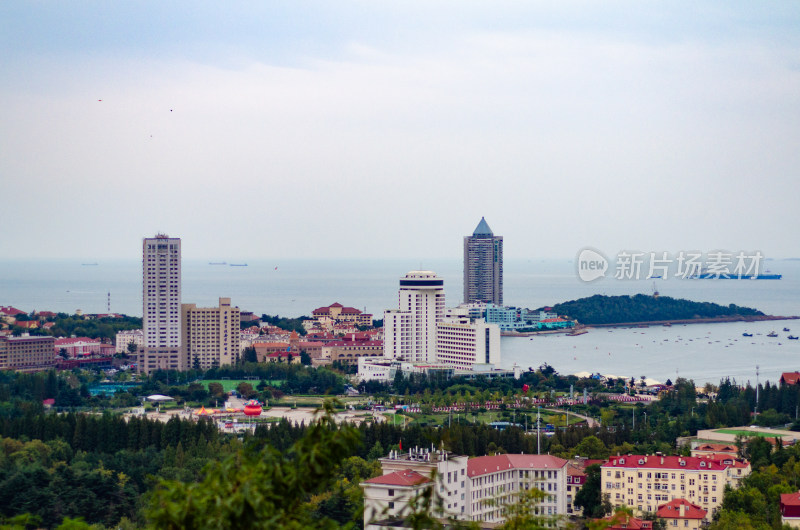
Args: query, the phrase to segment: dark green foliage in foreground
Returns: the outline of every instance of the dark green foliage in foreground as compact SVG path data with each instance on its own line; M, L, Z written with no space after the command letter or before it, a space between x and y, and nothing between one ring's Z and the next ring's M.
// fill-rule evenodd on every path
M639 294L634 296L613 296L597 295L554 305L551 309L561 315L565 315L584 324L604 324L709 318L728 316L759 316L764 314L757 310L732 304L727 306L706 302L697 302L663 296L657 298L647 295Z
M285 453L268 444L258 451L251 447L210 465L202 482L188 484L176 481L163 481L153 494L146 516L154 527L168 529L199 528L229 529L243 528L340 528L339 522L327 517L312 520L311 512L301 507L310 494L325 491L332 484L339 465L359 446L359 433L354 427L347 425L337 427L333 420L333 403L326 403L324 413Z

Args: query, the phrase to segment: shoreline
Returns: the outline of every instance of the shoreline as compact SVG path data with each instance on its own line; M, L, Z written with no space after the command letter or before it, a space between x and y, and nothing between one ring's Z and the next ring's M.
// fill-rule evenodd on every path
M632 328L654 326L664 326L692 324L726 323L735 322L751 322L793 320L800 319L800 316L754 315L756 316L748 316L737 315L730 316L702 318L648 321L614 323L592 324L585 325L581 324L577 325L573 328L557 330L548 330L528 332L501 331L501 336L506 337L527 337L539 335L560 334L567 334L580 329L603 328Z

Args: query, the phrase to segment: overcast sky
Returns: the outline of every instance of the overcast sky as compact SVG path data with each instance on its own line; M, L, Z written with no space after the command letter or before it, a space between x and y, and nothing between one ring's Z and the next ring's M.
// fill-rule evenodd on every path
M483 215L496 234L505 236L505 258L572 257L587 244L610 254L619 251L760 250L768 257L800 256L800 52L800 10L795 2L561 2L414 2L107 2L0 2L0 228L0 258L138 258L142 238L160 231L182 239L186 258L461 258L463 236L470 234Z

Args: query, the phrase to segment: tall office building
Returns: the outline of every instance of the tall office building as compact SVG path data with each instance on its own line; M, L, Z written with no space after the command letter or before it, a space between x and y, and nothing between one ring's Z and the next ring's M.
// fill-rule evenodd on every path
M232 307L230 298L220 298L218 308L199 308L194 304L181 304L181 310L182 332L181 337L184 358L191 368L205 369L234 364L238 361L240 350L240 311L238 307Z
M444 316L445 296L442 279L437 277L433 271L411 271L405 277L400 279L400 287L398 295L398 310L387 310L384 314L384 357L405 361L423 363L436 361L436 325Z
M184 370L189 368L181 350L181 240L160 233L156 237L143 239L143 316L144 350L139 359L139 370L148 373L158 369L167 369Z
M464 271L463 275L464 287L464 303L483 302L489 302L499 305L503 305L503 236L494 236L483 216L472 235L464 237Z

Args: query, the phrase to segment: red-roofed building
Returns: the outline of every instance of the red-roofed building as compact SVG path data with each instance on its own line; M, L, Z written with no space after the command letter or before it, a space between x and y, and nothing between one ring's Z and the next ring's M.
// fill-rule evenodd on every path
M786 372L782 373L779 381L781 385L797 385L800 380L800 372Z
M730 444L703 443L691 450L691 456L696 456L727 457L738 458L738 449L736 445Z
M50 311L38 311L34 313L36 314L35 315L38 319L43 320L51 318L55 318L57 317L57 313Z
M794 528L800 528L800 492L780 494L780 508L782 519L782 523L790 526Z
M11 306L0 306L0 315L2 315L16 318L19 314L27 314L26 312L18 309Z
M620 511L600 519L603 521L608 521L609 526L604 527L608 530L651 530L653 527L653 522L648 520L644 520L624 512Z
M268 354L264 357L266 362L283 362L292 364L296 364L301 362L301 358L300 354L296 352L282 351L277 351Z
M657 518L664 520L668 528L675 527L686 528L690 530L700 530L703 521L707 515L707 511L683 498L679 498L662 505L658 509L656 513Z
M702 457L666 456L658 454L655 455L634 455L612 456L601 468L602 493L607 496L613 506L625 506L637 512L653 512L661 504L680 498L684 498L706 510L706 520L710 520L714 513L721 506L725 486L737 487L740 480L750 473L750 464L728 456Z
M37 329L39 326L39 322L36 320L25 321L21 321L17 320L14 325L21 328L26 329Z
M321 327L329 328L333 325L347 323L359 326L372 326L372 315L365 313L353 307L347 307L337 302L329 306L318 308L312 311L312 316Z
M110 344L104 344L98 339L93 339L86 337L80 337L76 338L64 338L56 339L54 345L54 354L60 355L62 349L66 350L67 354L67 358L72 359L96 356L111 357L115 352L115 347Z
M365 528L370 528L369 522L381 519L388 519L401 517L407 514L408 501L423 493L424 489L432 486L431 479L420 473L410 469L395 471L368 480L361 483L364 492L365 504L364 508L365 520Z

